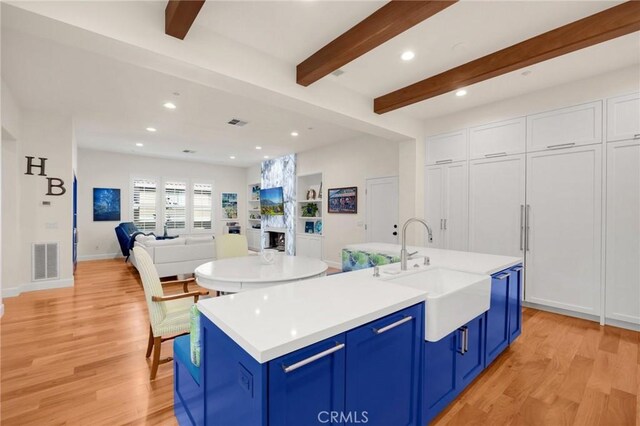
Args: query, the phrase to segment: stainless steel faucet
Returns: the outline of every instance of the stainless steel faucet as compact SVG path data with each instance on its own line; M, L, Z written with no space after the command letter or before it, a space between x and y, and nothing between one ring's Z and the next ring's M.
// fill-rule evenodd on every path
M433 238L432 231L428 224L423 219L417 218L410 218L404 223L402 230L402 238L401 242L402 246L401 253L401 270L407 270L407 261L408 255L406 247L406 231L409 224L413 222L418 222L424 225L427 231L428 235L428 241L433 243Z

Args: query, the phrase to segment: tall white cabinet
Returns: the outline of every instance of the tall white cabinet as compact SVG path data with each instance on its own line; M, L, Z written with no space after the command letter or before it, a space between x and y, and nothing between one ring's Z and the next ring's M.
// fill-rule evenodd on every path
M468 250L468 163L459 159L466 157L467 143L467 132L463 131L435 137L427 141L427 155L425 171L425 219L432 229L433 235L433 242L426 242L426 246L455 250ZM434 155L433 159L430 155Z
M425 180L425 217L435 230L433 246L520 257L525 261L524 300L534 306L556 309L631 328L640 326L640 92L470 128L426 139ZM469 225L459 225L465 216Z
M544 151L527 155L527 206L525 210L526 281L525 296L526 301L586 314L600 315L601 247L601 179L602 165L600 144L582 147Z

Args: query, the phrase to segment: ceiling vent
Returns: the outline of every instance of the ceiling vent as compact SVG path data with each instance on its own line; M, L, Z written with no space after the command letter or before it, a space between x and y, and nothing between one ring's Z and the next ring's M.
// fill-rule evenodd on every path
M338 69L333 72L330 74L336 77L338 77L345 73L343 70L339 69Z
M181 151L184 153L189 154L194 154L197 152L194 150L189 149L185 149Z
M228 124L235 126L241 127L246 125L248 122L238 119L235 118L228 121Z

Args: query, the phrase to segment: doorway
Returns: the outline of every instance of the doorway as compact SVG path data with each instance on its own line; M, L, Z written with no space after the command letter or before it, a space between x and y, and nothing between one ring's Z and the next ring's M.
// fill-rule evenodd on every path
M399 209L398 204L398 176L367 179L366 184L366 242L376 242L398 244L399 238L398 214Z

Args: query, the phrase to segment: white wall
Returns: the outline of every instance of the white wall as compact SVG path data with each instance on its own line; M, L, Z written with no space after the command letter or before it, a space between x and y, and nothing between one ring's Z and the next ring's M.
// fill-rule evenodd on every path
M20 138L17 143L7 144L3 140L3 242L4 248L2 258L3 266L3 281L2 292L4 296L14 296L23 291L69 286L73 285L72 250L71 232L72 220L72 125L71 118L67 116L31 111L22 111L21 116ZM59 279L46 281L32 282L31 273L32 243L55 242L59 243ZM26 167L25 156L46 157L46 173L48 177L60 178L64 181L67 192L61 196L47 196L47 179L37 175L40 169L34 169L35 175L25 175ZM43 206L42 201L50 201L50 206Z
M214 182L214 195L215 233L221 234L225 221L221 220L220 192L238 192L238 222L246 224L246 200L247 192L245 168L219 166L208 164L105 152L79 148L78 153L78 226L79 240L78 251L80 260L111 258L121 255L114 229L120 222L93 222L92 201L94 187L121 188L121 222L132 221L131 208L130 180L132 176L145 177L200 179Z
M334 266L341 265L341 249L348 244L365 242L366 236L364 226L366 218L366 204L365 191L367 178L398 176L399 172L399 154L398 143L371 136L327 146L317 149L299 153L297 157L297 174L302 175L323 172L323 196L326 200L327 188L351 186L358 186L358 214L326 214L326 205L323 212L324 258Z
M599 99L615 96L640 90L640 68L636 65L613 72L559 86L546 89L521 96L436 118L430 119L425 122L425 135L434 135L464 128L547 111L588 102Z

